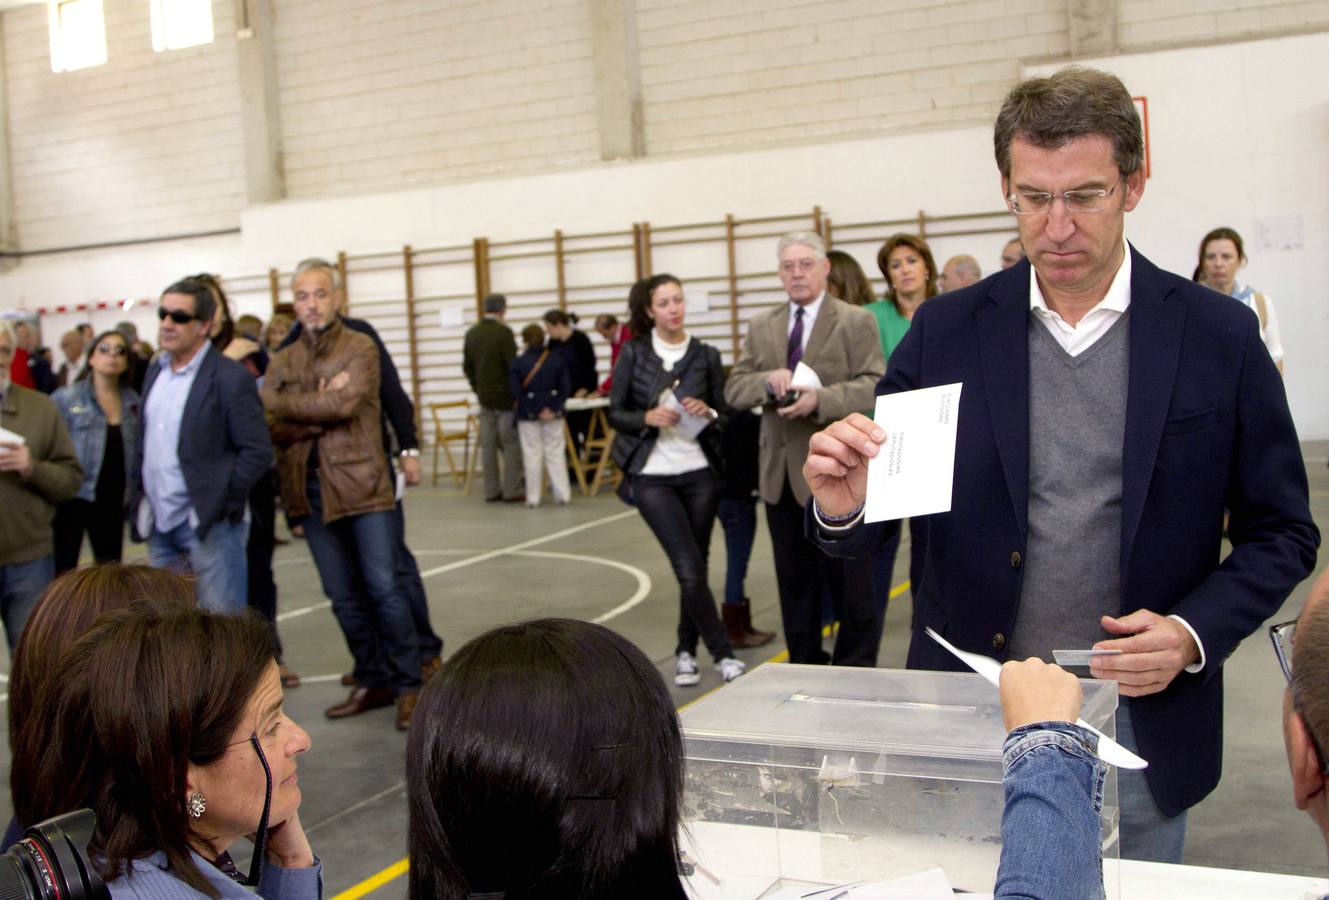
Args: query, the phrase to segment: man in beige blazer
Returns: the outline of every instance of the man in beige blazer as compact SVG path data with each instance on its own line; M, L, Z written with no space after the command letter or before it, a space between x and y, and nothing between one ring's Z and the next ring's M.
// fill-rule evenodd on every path
M798 232L784 236L778 244L779 276L789 299L752 319L741 354L725 387L725 399L732 407L762 406L759 485L773 547L784 629L791 663L875 666L881 634L881 614L873 597L889 585L873 585L871 559L831 559L804 536L804 507L811 495L801 472L812 433L854 411L872 415L875 385L886 369L874 316L826 294L830 266L824 242L816 233ZM839 630L831 656L822 649L822 585L828 585ZM817 389L790 386L800 362L815 372L822 386Z

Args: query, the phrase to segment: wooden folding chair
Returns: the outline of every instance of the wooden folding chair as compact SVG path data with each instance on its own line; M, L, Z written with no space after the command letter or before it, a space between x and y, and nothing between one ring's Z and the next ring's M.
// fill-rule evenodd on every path
M472 481L477 471L478 455L478 420L472 412L469 399L429 403L429 408L434 429L432 485L437 486L439 475L439 448L443 450L454 486L464 488L464 493L469 494ZM463 442L463 466L459 471L449 445L458 441ZM457 427L456 416L447 416L448 412L460 410L462 414L461 427ZM472 439L474 435L476 450L472 453Z

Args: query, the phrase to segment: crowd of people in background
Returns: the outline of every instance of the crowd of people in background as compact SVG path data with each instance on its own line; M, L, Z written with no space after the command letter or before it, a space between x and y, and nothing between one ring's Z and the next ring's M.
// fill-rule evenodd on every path
M735 651L774 639L754 627L744 585L759 500L766 510L784 638L793 663L875 666L901 526L864 520L865 470L888 436L870 417L877 394L965 381L971 413L960 419L953 509L910 522L915 625L909 665L944 670L958 664L920 636L927 625L967 648L1011 658L1002 673L1007 804L996 896L1101 895L1099 812L1104 770L1079 716L1076 680L1039 660L1059 646L1116 649L1089 670L1119 683L1118 740L1152 758L1148 773L1120 772L1123 855L1179 862L1188 811L1221 777L1221 664L1313 568L1318 541L1299 447L1280 378L1283 352L1272 299L1236 279L1246 259L1241 236L1228 227L1205 234L1192 282L1161 271L1123 238L1122 222L1144 193L1139 119L1123 84L1108 74L1077 68L1016 86L996 122L997 163L1019 230L986 280L972 255L952 256L940 270L923 236L892 234L876 253L886 290L879 299L859 263L809 231L785 234L773 249L784 300L752 317L733 367L688 329L682 280L660 273L632 285L625 324L606 314L595 323L615 362L604 380L576 315L556 307L523 329L519 355L502 294L483 298L483 319L466 333L463 369L479 400L486 501L539 505L546 474L556 505L571 500L562 434L583 454L591 416L568 401L605 395L622 498L640 512L678 582L674 684L698 685L701 642L726 683L745 674ZM58 367L41 349L34 322L0 325L0 608L13 659L10 708L15 819L9 831L82 806L96 812L97 871L129 896L246 896L239 883L291 900L320 896L321 866L299 821L298 761L311 742L281 705L300 678L283 664L272 563L277 500L303 536L352 657L348 698L324 711L332 720L395 705L394 727L408 731L413 897L496 896L535 884L552 896L682 896L676 846L681 774L679 724L657 670L635 646L599 626L553 619L499 627L444 660L405 530L399 487L421 481L414 409L384 344L369 323L345 316L339 269L314 257L298 263L290 287L294 318L234 317L219 279L203 273L170 284L157 305L159 351L151 353L128 324L97 334L82 326L61 336ZM1329 837L1323 745L1329 725L1329 573L1319 579L1299 619L1271 630L1285 675L1284 728L1296 799ZM723 604L710 590L709 541L717 518L725 531L727 572ZM227 848L249 834L257 845L248 879L236 872ZM149 569L121 565L124 530L147 545ZM1068 107L1082 110L1079 132L1060 128ZM85 533L97 566L78 568ZM1035 837L1060 833L1056 859ZM1183 332L1161 299L1190 314ZM1174 394L1211 407L1171 409ZM1146 491L1155 468L1173 481ZM1218 566L1224 531L1233 549Z

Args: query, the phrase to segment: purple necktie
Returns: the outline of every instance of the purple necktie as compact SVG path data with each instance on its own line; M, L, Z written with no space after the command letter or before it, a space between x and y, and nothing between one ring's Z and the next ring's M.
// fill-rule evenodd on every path
M796 368L803 355L803 326L804 308L800 305L796 311L794 326L789 335L787 355L787 368L792 371Z

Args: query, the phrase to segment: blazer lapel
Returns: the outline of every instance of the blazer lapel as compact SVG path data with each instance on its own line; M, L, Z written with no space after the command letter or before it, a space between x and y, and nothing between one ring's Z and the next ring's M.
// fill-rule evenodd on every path
M997 281L989 291L990 304L979 308L976 318L980 349L980 359L989 417L1016 519L1022 532L1027 528L1029 460L1029 380L1028 347L1029 307L1028 289L1029 265L1023 261Z
M776 315L769 320L770 325L769 340L774 352L774 359L775 365L771 368L780 368L785 366L787 362L787 356L789 321L789 301L786 297L779 308Z
M1122 498L1121 565L1124 571L1139 526L1172 396L1178 368L1186 311L1185 304L1168 299L1171 291L1157 268L1132 248L1132 268L1130 314L1129 379L1123 452Z
M215 377L218 364L216 348L208 348L208 352L200 362L199 369L191 386L182 415L178 448L183 449L188 435L193 431L190 425L196 418Z

